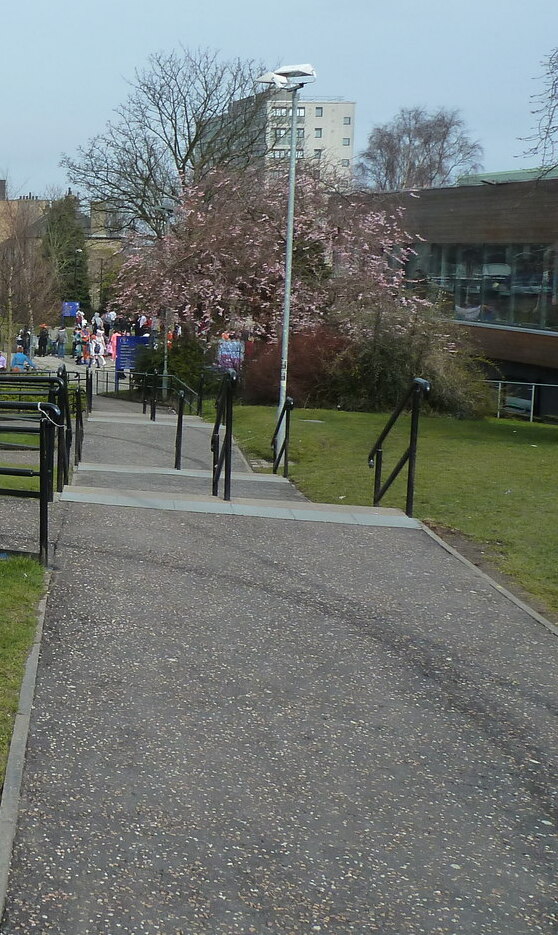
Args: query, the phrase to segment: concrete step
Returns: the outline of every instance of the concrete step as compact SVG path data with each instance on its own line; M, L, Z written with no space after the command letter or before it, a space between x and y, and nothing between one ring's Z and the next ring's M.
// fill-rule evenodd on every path
M58 499L64 502L85 503L112 506L185 512L242 516L254 516L294 521L330 523L351 525L422 529L420 522L395 509L374 507L313 503L305 501L273 500L250 498L234 498L229 501L209 496L182 496L177 493L145 490L129 490L104 487L66 486Z
M153 466L112 464L100 464L89 462L81 462L74 473L79 485L79 475L85 473L109 473L129 475L147 475L194 478L211 478L212 474L211 470L193 469L185 469L177 470L173 468L168 468ZM271 474L259 474L251 472L233 472L231 476L232 480L245 481L260 483L269 483L279 485L289 485L289 481L281 475Z

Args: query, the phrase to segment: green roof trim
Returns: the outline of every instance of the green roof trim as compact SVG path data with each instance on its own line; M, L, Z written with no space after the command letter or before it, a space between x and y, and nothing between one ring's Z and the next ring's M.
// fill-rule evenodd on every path
M479 173L461 176L456 181L456 186L478 185L485 184L500 184L513 182L532 181L558 178L558 165L550 167L543 167L528 169L524 169L492 173Z

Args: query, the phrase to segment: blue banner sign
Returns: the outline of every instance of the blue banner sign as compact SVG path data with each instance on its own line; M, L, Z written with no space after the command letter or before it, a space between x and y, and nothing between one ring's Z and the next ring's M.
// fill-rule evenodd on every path
M135 366L135 362L138 348L148 346L150 341L150 336L131 336L123 335L118 338L117 343L116 366L116 371L133 370Z
M80 303L76 301L64 301L62 304L62 318L70 317L74 317L80 308Z
M217 356L217 365L222 368L240 370L244 357L244 342L237 340L220 340L218 345Z

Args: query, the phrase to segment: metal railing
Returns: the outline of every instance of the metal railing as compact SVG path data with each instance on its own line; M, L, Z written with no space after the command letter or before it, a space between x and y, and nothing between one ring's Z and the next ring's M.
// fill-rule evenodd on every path
M15 404L10 408L15 411L24 401L32 403L31 410L39 404L55 404L60 412L60 421L57 425L57 491L61 492L65 483L68 483L69 477L70 454L73 434L72 430L71 411L67 382L61 367L56 375L37 375L33 373L17 374L0 374L0 394L4 397L10 396L19 398L11 401Z
M369 467L375 467L373 505L377 506L404 467L408 462L408 470L405 513L409 516L413 515L414 490L419 418L421 400L430 393L430 383L422 378L415 378L405 396L395 410L378 438L371 449L368 458ZM385 482L382 484L383 443L409 402L411 402L411 414L410 437L409 445Z
M489 380L485 382L496 390L496 417L500 418L508 416L526 419L531 422L536 421L555 421L558 416L558 384L546 384L509 380Z
M196 415L202 416L203 404L206 399L217 397L220 389L223 376L229 370L213 365L209 365L202 368L198 384Z
M283 476L288 478L288 459L290 432L290 419L291 413L294 407L294 400L287 396L279 416L271 442L271 446L273 451L273 473L276 474L283 458ZM278 450L278 439L282 437L282 440Z
M180 391L178 395L177 420L176 436L175 441L175 461L174 466L177 471L181 469L183 429L183 420L185 397L183 391Z
M48 562L48 505L53 499L54 450L55 446L55 428L64 428L61 411L55 403L12 400L1 400L0 405L0 414L5 414L4 418L12 419L16 413L20 414L20 423L22 419L21 413L30 413L35 420L35 424L14 425L9 422L0 424L0 434L39 434L39 469L8 467L0 467L0 476L10 476L24 478L39 477L39 490L0 487L0 495L24 498L39 499L39 549L38 556L41 563L46 566ZM20 551L12 554L25 554Z
M124 377L116 370L95 370L95 393L99 395L122 392L122 384L126 379L128 393L140 395L144 414L148 405L156 410L158 404L178 406L178 393L183 392L186 404L190 414L199 408L197 391L173 374L164 374L155 369L143 372L139 371L130 371L129 377Z
M216 402L216 416L211 437L211 449L213 456L212 483L212 496L218 496L220 477L224 466L224 488L223 499L227 501L231 499L232 444L233 412L233 401L238 378L236 371L230 370L223 376ZM225 432L222 447L220 440L220 428L224 424Z

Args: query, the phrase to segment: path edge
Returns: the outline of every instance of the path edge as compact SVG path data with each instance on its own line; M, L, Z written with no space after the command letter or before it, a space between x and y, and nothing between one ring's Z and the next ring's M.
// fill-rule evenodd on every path
M52 572L48 570L45 575L45 592L37 607L37 622L33 642L25 666L6 767L5 777L0 804L0 925L3 918L8 888L8 883L18 819L21 792L30 724L47 603L51 580Z
M422 529L447 552L473 571L499 593L505 597L520 609L556 636L558 636L558 626L540 614L485 572L464 556L457 550L446 542L429 528L426 524L421 523Z

